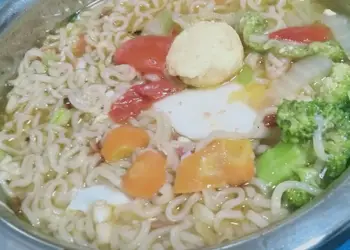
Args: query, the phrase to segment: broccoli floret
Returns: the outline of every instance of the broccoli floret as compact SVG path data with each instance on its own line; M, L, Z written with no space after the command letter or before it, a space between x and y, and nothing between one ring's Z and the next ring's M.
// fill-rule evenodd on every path
M334 41L320 42L314 42L308 45L303 45L287 44L283 42L277 42L272 46L272 52L277 55L284 57L287 57L293 59L298 59L313 55L322 55L327 57L331 59L335 62L339 62L345 59L345 54L343 50L338 43Z
M294 173L297 175L301 182L317 187L319 187L320 181L320 174L316 169L309 167L306 167L302 168L294 169Z
M297 209L301 207L306 204L313 199L313 196L305 191L304 190L296 189L288 189L283 195L283 201L287 204L288 208L293 209L291 210Z
M323 55L331 59L335 62L339 62L345 59L346 57L344 50L341 47L336 41L327 41L325 42L314 42L309 45L309 49L313 55L314 54Z
M311 143L313 140L314 134L317 129L321 131L321 142L316 143L322 143L327 158L325 164L326 173L323 179L324 185L326 185L333 180L341 175L347 167L347 162L350 156L350 121L349 114L342 109L339 105L328 104L320 101L303 102L293 101L285 101L278 107L277 118L277 123L281 130L282 140L287 143ZM317 120L321 119L321 123Z
M282 140L286 142L297 143L303 142L311 138L313 134L317 127L317 125L314 118L319 109L315 102L311 102L307 103L303 102L293 101L288 101L286 100L278 107L276 120L278 125L281 130Z
M302 146L294 144L289 144L281 142L274 147L268 150L264 153L257 159L256 170L257 177L267 182L270 186L274 186L284 181L289 180L295 175L295 170L304 167L308 164L308 158L309 146L306 145Z
M291 101L285 100L278 108L276 120L278 125L281 130L282 140L286 142L295 143L302 143L312 139L314 133L318 126L315 117L319 114L323 119L323 131L335 127L337 123L344 120L344 118L349 116L337 106L333 105L329 105L325 103L317 101L303 102L305 101Z
M299 189L289 189L284 193L283 198L284 201L290 209L294 210L300 208L314 198L315 197L311 194L303 190ZM319 183L320 185L320 176L319 172L315 169L310 167L306 167L302 168L299 168L294 170L297 180L320 189Z
M345 105L349 103L350 83L350 66L347 64L341 63L337 63L333 65L331 76L327 77L321 81L318 87L317 94L318 99L322 100L328 103L340 104Z
M297 59L304 58L304 57L312 55L313 53L309 48L309 46L300 45L296 45L286 44L282 42L278 42L272 49L272 53L279 56L283 57L287 57L293 59Z
M267 27L267 21L260 13L256 12L247 12L242 18L240 22L240 29L243 35L243 40L246 45L256 51L261 52L263 52L267 49L264 49L264 43L259 43L251 41L251 35L255 35L263 34Z
M327 185L332 181L341 175L346 169L348 165L347 163L350 156L350 127L349 122L340 122L337 128L327 131L323 134L323 139L325 150L328 156L328 159L325 166L326 171L324 177L324 184ZM349 121L349 116L345 116L345 120Z

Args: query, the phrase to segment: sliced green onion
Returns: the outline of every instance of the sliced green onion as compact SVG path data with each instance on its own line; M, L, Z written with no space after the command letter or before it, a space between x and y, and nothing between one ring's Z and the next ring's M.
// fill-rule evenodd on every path
M142 35L166 35L170 34L171 29L173 28L174 22L172 19L172 14L169 10L163 9L165 10L160 11L156 16L147 23L146 24L142 32Z
M237 76L237 81L242 84L249 84L253 79L253 71L251 67L247 65L244 65L242 69L238 75Z
M0 161L4 159L6 157L7 153L2 150L0 150Z
M57 125L64 126L68 124L72 116L72 112L70 110L63 108L61 108L54 112L54 113L50 121L51 124L55 124Z
M49 63L49 61L60 61L60 59L59 55L58 55L53 51L49 50L45 52L42 58L42 62L44 65L48 65Z
M69 16L66 21L68 22L66 23L72 23L79 19L80 11L79 11L77 12L76 12Z

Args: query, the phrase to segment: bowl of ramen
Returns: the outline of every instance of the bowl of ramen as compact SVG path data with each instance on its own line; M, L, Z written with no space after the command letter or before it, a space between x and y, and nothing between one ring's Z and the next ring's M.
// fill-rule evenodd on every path
M0 5L1 124L0 143L0 229L15 240L47 249L141 249L312 249L339 233L350 219L348 162L350 155L350 115L349 111L350 75L349 55L350 19L311 0L174 0L52 1L54 0L6 1Z

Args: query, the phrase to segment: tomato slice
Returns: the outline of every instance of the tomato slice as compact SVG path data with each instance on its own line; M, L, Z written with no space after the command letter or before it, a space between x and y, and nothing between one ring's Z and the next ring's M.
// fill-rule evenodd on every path
M150 108L153 103L158 100L162 99L167 96L171 95L184 89L184 85L175 84L169 80L163 78L157 81L151 82L146 82L142 84L132 86L123 96L112 105L109 115L112 120L117 123L124 122L128 119L136 116L140 114L144 110Z
M139 36L133 39L127 41L120 46L116 51L114 55L114 63L119 64L127 64L132 66L141 73L148 73L163 72L165 68L166 58L167 55L174 38L173 36L157 36L150 35L146 36Z
M181 85L176 85L166 79L161 79L161 80L138 85L134 87L135 91L140 95L154 101L159 100L165 97L180 91L184 89L184 85L180 86Z
M306 26L300 27L290 27L273 32L269 34L269 38L271 39L282 40L288 40L301 43L306 43L306 44L314 42L323 42L331 39L331 31L327 26L319 24L315 24L313 25Z
M129 118L134 117L141 113L141 111L147 109L152 106L152 102L151 101L146 99L135 91L134 87L131 87L121 98L114 103L112 104L111 109L109 113L109 116L114 122L119 123L127 121Z
M157 81L147 81L142 84L133 86L118 100L113 104L109 113L110 118L117 123L124 122L129 118L137 116L143 110L150 108L153 103L154 102L184 89L184 85L178 84L174 81L165 77L164 74L167 54L174 39L174 36L156 36L150 35L148 36L139 36L124 43L118 48L114 55L114 62L117 64L127 64L132 66L143 75L150 74L156 74L161 78Z

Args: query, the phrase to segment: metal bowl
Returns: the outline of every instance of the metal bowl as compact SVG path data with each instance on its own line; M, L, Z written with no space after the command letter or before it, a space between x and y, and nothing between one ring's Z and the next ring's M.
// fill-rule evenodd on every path
M210 249L253 249L266 250L311 249L316 248L341 232L350 220L350 169L331 186L324 194L283 221L258 232L235 241L224 244ZM0 107L4 107L6 100L6 94L10 88L6 86L6 81L14 76L19 62L23 56L25 51L38 44L47 33L54 28L58 23L85 6L95 4L100 1L92 0L9 0L0 2ZM4 244L0 249L85 249L67 242L60 241L37 230L30 225L15 216L0 206L0 236L4 237L0 244ZM6 198L4 194L0 189L0 200L5 202Z

